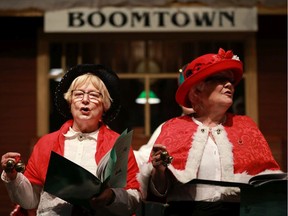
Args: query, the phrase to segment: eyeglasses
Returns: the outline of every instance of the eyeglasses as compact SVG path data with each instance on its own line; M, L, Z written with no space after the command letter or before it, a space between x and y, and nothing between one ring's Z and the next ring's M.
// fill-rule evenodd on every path
M72 96L75 101L79 101L83 100L85 94L87 94L89 99L89 100L93 102L98 101L102 98L102 94L100 92L92 91L86 92L82 90L72 90Z
M223 83L230 82L232 84L236 83L235 82L232 78L221 76L210 76L212 77L207 77L209 78L205 79L205 82L210 82L219 83Z

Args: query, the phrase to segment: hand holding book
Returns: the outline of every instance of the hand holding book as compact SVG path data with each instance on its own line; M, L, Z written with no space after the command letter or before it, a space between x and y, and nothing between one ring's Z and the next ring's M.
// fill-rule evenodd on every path
M90 210L89 198L90 199L95 195L100 194L106 187L117 188L122 188L126 186L127 170L128 156L131 145L133 131L128 132L128 134L126 129L117 139L113 147L100 161L96 172L96 176L91 173L87 170L62 156L54 152L51 152L50 160L44 187L44 191L45 191L66 201L74 205L82 206Z

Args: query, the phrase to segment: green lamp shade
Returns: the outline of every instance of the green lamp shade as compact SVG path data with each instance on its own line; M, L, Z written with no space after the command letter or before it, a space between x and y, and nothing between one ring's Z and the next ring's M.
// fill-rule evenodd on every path
M149 92L148 99L148 103L151 104L156 104L160 103L160 100L153 91L150 90ZM147 100L146 93L146 91L142 91L138 97L136 98L135 102L138 104L146 104Z

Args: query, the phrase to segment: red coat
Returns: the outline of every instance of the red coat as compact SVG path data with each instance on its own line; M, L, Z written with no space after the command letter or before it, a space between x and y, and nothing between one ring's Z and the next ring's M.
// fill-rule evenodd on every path
M65 137L63 136L73 124L72 120L65 122L59 130L49 134L43 136L35 145L33 151L29 159L24 175L29 179L31 183L42 186L43 188L45 181L51 151L54 151L63 156L64 154L64 145ZM98 164L101 159L113 146L115 141L119 135L104 125L102 125L99 130L97 142L97 149L95 159ZM139 171L133 152L131 147L129 154L127 172L127 182L126 189L139 189L139 183L136 178L136 175Z
M227 114L227 119L223 125L219 125L211 129L211 132L219 149L222 181L231 181L244 182L252 176L262 173L279 170L279 166L273 157L268 144L264 137L252 119L246 116ZM168 167L179 181L185 183L197 177L197 173L209 132L209 127L198 125L188 116L181 116L167 121L161 128L161 132L155 143L157 143L165 145L170 155L174 157L173 161Z

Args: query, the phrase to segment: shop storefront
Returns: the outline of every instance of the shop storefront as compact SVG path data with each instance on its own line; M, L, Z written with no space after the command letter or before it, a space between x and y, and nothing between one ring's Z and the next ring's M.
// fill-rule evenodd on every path
M237 1L237 4L228 6L208 4L192 4L187 1L178 1L173 3L166 1L145 1L146 5L122 1L113 7L113 1L98 2L58 1L40 2L11 0L0 3L1 43L0 59L1 103L0 109L2 126L0 131L1 153L16 150L21 151L25 161L28 157L35 140L44 134L57 129L63 120L54 107L54 90L59 80L68 68L81 63L99 63L111 67L121 78L121 95L122 107L119 117L109 126L121 133L125 128L134 129L134 149L138 148L145 143L158 125L167 119L181 114L181 109L175 100L175 93L178 86L179 69L196 57L206 52L217 52L220 47L234 52L244 63L244 78L237 89L233 112L251 116L267 138L276 158L283 168L287 170L287 26L287 4L280 1L261 1L261 8L258 2ZM148 96L144 97L144 103L136 103L143 91L147 93L153 91L159 100L154 103L145 102ZM8 215L12 206L5 192L0 197L5 208L0 208L0 215ZM0 191L6 191L3 184Z

